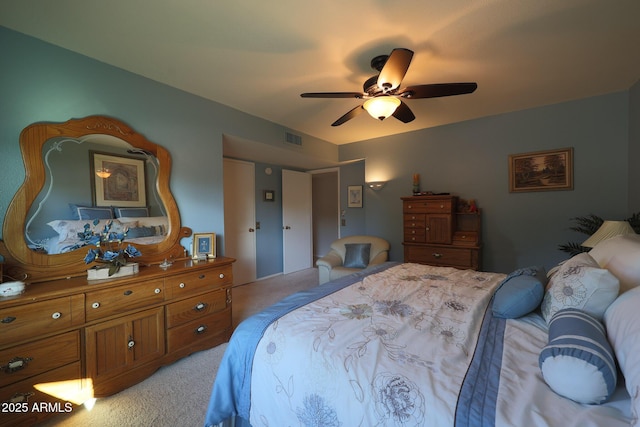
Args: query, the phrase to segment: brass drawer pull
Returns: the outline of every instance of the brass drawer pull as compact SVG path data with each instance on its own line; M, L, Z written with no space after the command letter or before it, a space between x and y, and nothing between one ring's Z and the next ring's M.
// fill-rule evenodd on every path
M207 328L207 326L205 325L200 325L199 327L195 329L195 333L197 334L201 334L206 332Z
M200 274L198 278L201 279L203 279L207 276L204 274Z
M8 400L1 403L5 404L4 403L12 404L28 402L29 398L33 396L34 396L35 393L31 392L25 392L23 393L16 393Z
M28 363L33 360L31 357L15 357L9 361L6 365L0 366L0 370L4 371L7 373L12 373L23 369L27 367Z
M16 320L16 317L12 316L8 316L4 318L3 318L1 322L6 324L9 323L10 323Z
M203 303L201 302L197 304L193 307L194 311L198 312L202 311L206 309L208 305L207 303Z
M439 253L433 253L433 255L432 253L433 257L438 258L442 258L443 256L443 254Z
M126 296L128 296L134 293L133 292L132 290L128 290L124 292L125 297Z

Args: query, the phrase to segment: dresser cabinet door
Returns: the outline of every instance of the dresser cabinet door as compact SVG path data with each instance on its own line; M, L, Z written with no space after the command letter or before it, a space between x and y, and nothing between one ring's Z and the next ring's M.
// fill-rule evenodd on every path
M92 379L97 391L101 383L124 373L130 369L163 356L165 352L164 311L163 306L153 309L144 311L94 325L85 329L86 341L86 364L87 376Z

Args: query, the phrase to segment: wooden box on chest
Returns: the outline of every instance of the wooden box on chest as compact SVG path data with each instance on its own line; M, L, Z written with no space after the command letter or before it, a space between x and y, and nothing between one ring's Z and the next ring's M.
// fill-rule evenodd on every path
M232 331L231 296L233 259L221 257L208 261L177 261L165 270L155 266L141 267L140 272L133 276L89 283L84 277L46 281L28 286L24 295L0 299L0 401L3 405L26 409L1 414L0 425L30 425L50 415L50 411L34 412L31 406L45 403L64 412L70 402L80 404L88 398L110 395L141 381L160 367L196 351L207 349L228 341ZM44 385L65 384L54 392L48 392Z
M458 206L458 197L449 195L403 197L403 230L404 262L409 262L478 270L481 265L481 216L479 211L459 211Z

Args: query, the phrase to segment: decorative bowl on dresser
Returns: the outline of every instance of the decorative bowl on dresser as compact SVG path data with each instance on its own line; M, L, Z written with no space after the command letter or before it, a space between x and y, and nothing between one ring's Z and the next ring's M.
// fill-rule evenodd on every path
M19 137L26 171L25 181L12 200L4 220L0 254L4 259L3 274L11 280L23 280L27 286L22 294L0 298L0 426L32 425L54 414L68 412L89 399L114 394L146 378L160 367L192 353L212 347L229 340L232 330L232 258L224 257L201 261L187 258L179 239L191 236L191 229L181 226L177 206L169 188L170 157L167 151L136 133L125 124L112 118L93 116L63 123L37 123L26 128ZM28 243L36 240L28 234L37 221L45 223L54 218L33 218L47 209L31 209L42 202L41 192L52 193L51 188L46 189L49 163L41 159L44 145L72 139L77 145L105 138L121 140L128 152L141 154L157 173L153 187L157 193L153 196L161 205L154 208L160 211L166 224L163 235L155 243L135 245L143 255L136 258L140 268L135 275L88 281L84 256L88 247L54 254Z
M448 195L426 195L401 198L403 202L403 230L404 262L412 262L416 263L479 270L481 266L481 215L479 210L459 210L459 197Z

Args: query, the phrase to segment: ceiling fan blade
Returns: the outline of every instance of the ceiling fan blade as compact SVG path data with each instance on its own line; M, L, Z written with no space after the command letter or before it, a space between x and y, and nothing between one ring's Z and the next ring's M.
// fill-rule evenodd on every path
M411 110L405 103L401 101L401 104L398 106L392 116L404 123L407 123L413 121L415 117Z
M318 93L302 93L300 96L304 98L353 98L360 99L366 96L360 92L320 92Z
M365 110L364 109L361 104L348 112L341 117L333 123L332 124L331 126L338 126L343 124L349 120L355 117Z
M386 92L397 88L401 83L408 69L412 59L413 51L402 48L397 48L392 51L387 60L379 75L377 82L378 87Z
M458 95L471 93L475 91L478 85L472 81L467 83L454 83L430 84L411 86L402 89L395 95L410 99L431 98Z

